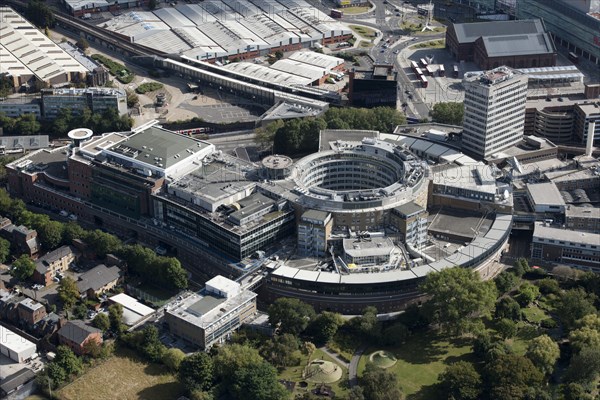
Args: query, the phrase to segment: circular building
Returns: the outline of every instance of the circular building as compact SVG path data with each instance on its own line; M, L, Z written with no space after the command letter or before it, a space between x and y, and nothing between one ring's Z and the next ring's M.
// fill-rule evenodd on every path
M391 143L371 138L366 138L359 142L336 141L332 145L332 150L318 152L305 157L295 163L291 171L290 178L294 184L292 201L302 209L313 209L332 213L335 226L344 226L359 230L382 227L388 216L387 211L409 202L413 202L426 208L428 183L427 185L428 166L407 149Z
M68 132L68 136L73 142L73 147L79 147L81 143L87 140L93 136L93 131L89 129L85 128L77 128Z
M293 160L289 157L282 155L271 155L266 157L262 160L263 170L263 178L271 180L279 180L287 178L289 175Z

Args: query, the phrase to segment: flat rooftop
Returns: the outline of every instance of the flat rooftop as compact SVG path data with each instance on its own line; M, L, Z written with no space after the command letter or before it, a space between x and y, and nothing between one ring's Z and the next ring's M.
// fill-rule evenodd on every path
M111 151L130 158L150 164L155 164L166 169L174 165L182 160L191 156L196 152L211 145L210 143L198 140L160 128L156 126L152 126L140 132L135 133L107 149Z
M595 246L596 249L600 248L600 234L567 230L549 226L544 226L543 222L536 222L533 235L533 240L540 239L546 239L553 240L558 243L562 241L572 246L576 244L582 244L590 246Z
M493 217L470 211L445 208L439 210L430 212L428 229L430 232L445 233L472 239L478 236L483 236L490 228L494 222Z
M576 218L600 219L600 208L594 207L584 207L570 206L566 208L565 214L567 218L571 217Z
M555 184L551 182L544 183L532 184L527 185L527 191L534 205L565 206L565 202L560 192Z
M253 292L245 290L238 295L230 298L218 297L212 294L203 292L195 293L185 298L178 304L166 312L189 323L205 329L214 324L222 318L231 313L237 310L237 308L246 302L254 299L257 295Z

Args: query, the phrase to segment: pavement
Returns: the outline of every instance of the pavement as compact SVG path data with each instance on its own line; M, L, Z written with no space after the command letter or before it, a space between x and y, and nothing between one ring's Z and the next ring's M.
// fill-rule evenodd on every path
M350 389L358 384L357 370L360 359L366 349L366 343L357 348L353 355L348 369L349 373L349 383Z
M335 353L330 351L327 347L323 346L318 348L330 357L337 363L347 369L349 369L350 365L349 363L343 360Z

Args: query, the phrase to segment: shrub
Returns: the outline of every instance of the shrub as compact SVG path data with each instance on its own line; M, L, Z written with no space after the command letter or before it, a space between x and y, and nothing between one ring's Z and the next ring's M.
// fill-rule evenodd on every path
M136 93L141 94L143 94L161 89L164 87L163 84L156 82L147 82L149 83L144 83L140 85L135 89Z

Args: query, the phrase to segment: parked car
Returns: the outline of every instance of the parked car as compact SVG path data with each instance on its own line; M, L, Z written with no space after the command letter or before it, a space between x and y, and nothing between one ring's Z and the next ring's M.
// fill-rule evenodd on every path
M69 220L73 221L77 221L78 217L76 215L72 214L71 214L68 216Z
M60 216L64 217L68 217L69 213L67 211L63 210L62 209L59 213Z

